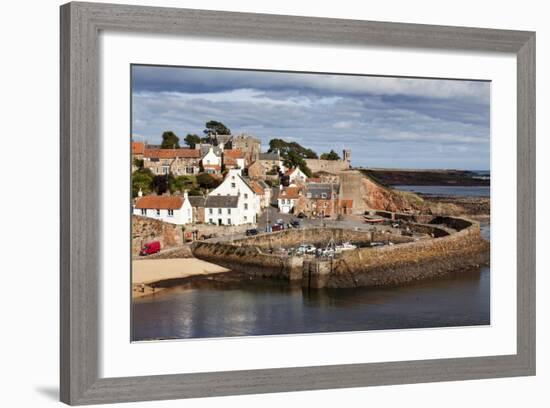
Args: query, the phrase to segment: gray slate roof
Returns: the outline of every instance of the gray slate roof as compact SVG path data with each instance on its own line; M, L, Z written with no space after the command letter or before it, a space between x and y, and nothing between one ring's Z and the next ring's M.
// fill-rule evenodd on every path
M237 208L238 204L238 196L220 195L219 196L215 195L211 195L206 198L205 208Z
M259 160L280 160L280 157L278 153L276 152L269 152L265 153L260 153L259 156Z
M306 191L307 189L306 196L307 198L318 199L332 199L332 192L338 192L338 186L327 183L308 183L306 186ZM322 195L325 194L325 197Z
M188 196L189 201L192 207L204 207L205 205L205 197L201 196Z

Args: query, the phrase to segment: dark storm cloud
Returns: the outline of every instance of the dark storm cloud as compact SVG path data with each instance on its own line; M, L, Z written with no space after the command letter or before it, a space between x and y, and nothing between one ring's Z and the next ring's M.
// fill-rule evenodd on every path
M248 132L260 137L265 147L271 138L279 137L296 141L321 153L333 149L351 148L353 152L353 164L367 166L489 168L489 112L490 84L485 82L351 76L298 74L223 70L147 67L135 66L133 70L133 130L135 137L157 144L163 130L172 130L182 137L189 133L200 133L208 120L219 120L231 128L233 133Z

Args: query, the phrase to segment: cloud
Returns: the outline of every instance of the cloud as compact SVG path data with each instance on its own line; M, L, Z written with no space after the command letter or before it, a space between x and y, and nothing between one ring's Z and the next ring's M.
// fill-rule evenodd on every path
M133 69L133 132L142 136L151 143L158 143L161 133L166 130L172 130L182 138L188 133L201 133L207 120L218 120L230 127L233 133L248 132L260 137L265 147L271 138L278 137L296 141L320 153L335 149L352 148L352 164L366 166L475 168L486 169L489 165L489 84L478 82L404 79L400 78L351 77L235 71L137 67Z

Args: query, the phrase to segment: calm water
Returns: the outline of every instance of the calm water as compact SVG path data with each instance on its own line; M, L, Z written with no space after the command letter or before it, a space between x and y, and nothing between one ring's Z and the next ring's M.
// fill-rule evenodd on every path
M446 196L453 196L488 197L490 196L490 186L432 186L398 185L394 185L393 188L404 191L426 194Z
M362 288L314 290L309 291L290 287L286 284L237 282L205 282L194 288L176 288L160 293L154 297L137 300L133 306L133 340L140 340L238 336L347 331L481 325L490 325L490 289L489 268L484 267L455 274L443 279L432 280L413 285L394 288L374 289ZM483 229L484 236L489 237L489 228L486 224Z

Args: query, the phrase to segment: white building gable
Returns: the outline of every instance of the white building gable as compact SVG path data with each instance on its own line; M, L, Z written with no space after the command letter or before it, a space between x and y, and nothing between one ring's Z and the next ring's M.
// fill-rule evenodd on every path
M191 223L193 219L193 209L188 198L187 192L185 192L183 197L179 196L156 196L154 195L139 197L136 202L133 209L133 214L144 216L170 223L180 225Z
M221 157L215 154L214 150L213 152L213 147L210 147L208 152L202 159L203 166L221 166Z
M255 193L251 186L242 178L240 169L230 169L223 182L208 195L211 196L238 196L238 210L240 219L236 221L239 224L256 223L257 215L260 211L260 207L261 197ZM208 214L205 214L205 218L208 219Z

